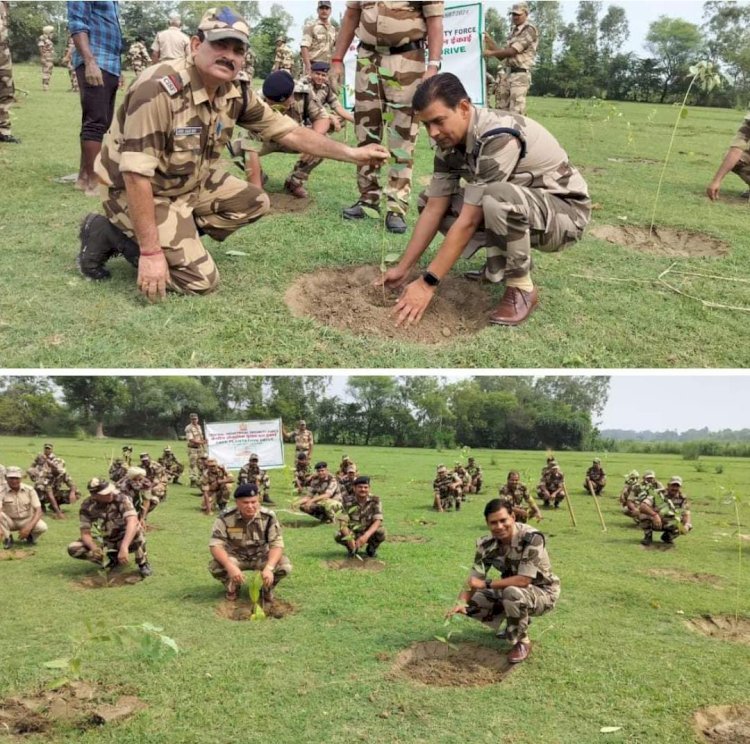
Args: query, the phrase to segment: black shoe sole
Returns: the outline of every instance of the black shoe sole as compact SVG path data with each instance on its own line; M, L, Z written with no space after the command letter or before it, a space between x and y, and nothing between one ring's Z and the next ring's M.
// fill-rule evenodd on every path
M86 242L88 238L88 232L90 224L93 219L101 215L91 213L84 218L81 224L78 235L80 244L79 252L76 258L76 264L80 274L85 278L94 281L101 281L111 278L111 274L106 268L102 266L90 269L84 269L82 265L82 256L86 249Z

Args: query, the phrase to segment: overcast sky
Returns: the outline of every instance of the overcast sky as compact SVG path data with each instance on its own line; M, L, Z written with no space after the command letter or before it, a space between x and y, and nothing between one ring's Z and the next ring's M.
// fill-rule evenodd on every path
M654 2L647 0L625 0L621 2L608 2L604 1L603 13L609 5L618 5L626 9L630 28L630 38L625 46L625 51L633 51L641 55L646 54L643 45L649 25L661 15L681 18L698 25L702 25L703 2L676 0L661 0ZM291 45L294 49L298 49L304 20L309 16L316 15L317 0L288 0L282 3L285 9L293 15L295 22L289 33L293 38ZM578 2L562 1L561 6L565 22L574 21ZM510 9L513 0L504 1L490 0L484 3L486 9L492 7L505 16ZM345 0L332 0L333 17L338 19L345 9ZM273 0L260 0L260 7L263 14L269 13ZM461 2L447 2L448 7L465 4Z

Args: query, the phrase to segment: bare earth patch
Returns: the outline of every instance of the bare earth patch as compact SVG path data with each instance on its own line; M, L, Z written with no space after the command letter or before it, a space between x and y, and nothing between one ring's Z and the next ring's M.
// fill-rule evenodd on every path
M0 561L5 560L9 561L14 560L22 560L35 554L35 550L24 550L20 549L16 550L12 549L10 550L6 550L0 551Z
M285 302L295 317L311 318L323 324L355 334L359 337L370 335L420 344L448 344L475 334L487 326L487 316L500 300L493 300L487 287L450 274L445 278L420 323L409 328L396 328L391 313L400 292L372 286L373 281L381 275L377 266L360 266L337 269L325 269L299 277L285 294Z
M416 644L398 654L391 670L391 675L432 686L449 687L458 687L481 686L499 683L512 671L513 667L507 660L507 654L492 648L471 643L461 643L452 648L445 643L435 640Z
M334 570L354 570L380 572L386 567L383 561L366 558L360 560L356 558L347 558L340 560L330 560L325 563L327 567Z
M285 192L279 192L277 193L268 193L270 199L271 209L271 214L276 213L298 213L305 212L310 207L311 199L299 199Z
M663 578L691 583L708 584L718 588L722 588L723 578L715 575L703 573L697 573L675 569L663 568L654 568L646 571L647 574L658 578Z
M639 545L640 548L645 551L654 551L658 552L671 550L675 548L675 543L664 543L660 541L647 546Z
M715 744L748 744L750 740L750 705L725 705L723 706L712 706L699 710L694 714L693 721L694 728L703 741Z
M655 227L650 235L648 227L632 225L598 225L589 230L590 235L599 239L647 254L670 257L719 257L728 255L730 251L729 245L718 239L705 234L682 229Z
M710 637L732 642L750 644L750 619L742 617L736 618L730 615L719 616L706 615L688 621L688 627Z
M218 617L225 619L236 621L245 621L250 620L252 609L251 605L249 601L238 600L234 602L223 601L217 608L216 613ZM274 599L273 601L264 605L264 611L267 617L275 619L280 619L296 611L296 607L290 603L280 599Z
M117 690L78 680L71 682L54 691L44 690L31 695L10 697L0 701L0 734L11 734L15 741L26 735L35 734L54 734L58 727L75 727L83 729L119 721L146 707L138 697L120 694Z
M412 535L390 535L387 537L388 542L397 543L423 543L427 542L427 538L422 536Z
M139 572L129 571L119 571L115 572L111 572L107 575L99 573L86 576L73 582L77 588L90 589L95 589L119 587L137 584L143 580Z

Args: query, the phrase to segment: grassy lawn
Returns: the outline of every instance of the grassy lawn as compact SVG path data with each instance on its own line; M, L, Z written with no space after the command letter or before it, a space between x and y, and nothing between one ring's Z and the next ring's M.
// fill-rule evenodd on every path
M297 607L293 615L263 623L236 623L216 617L223 588L207 574L209 525L188 487L170 487L169 500L154 513L148 542L154 577L134 586L93 591L76 588L73 583L94 570L91 565L67 558L64 546L78 535L74 508L68 507L68 520L53 522L32 558L0 563L4 623L0 651L0 697L28 692L52 677L41 665L70 651L70 638L82 635L84 619L128 623L153 622L176 640L182 652L176 659L152 666L112 644L94 645L84 655L83 677L134 690L149 707L121 724L85 732L61 731L54 739L29 737L27 741L134 742L328 741L449 742L468 738L483 742L598 742L602 726L622 726L607 742L692 742L691 713L706 705L747 703L748 647L698 635L685 622L706 613L750 615L750 594L745 576L738 587L738 554L732 506L724 504L719 486L738 489L750 478L750 461L708 457L697 465L669 456L610 455L603 462L611 481L601 502L609 530L602 533L591 501L582 494L581 481L593 453L558 453L576 509L578 529L571 528L566 510L546 511L543 523L555 572L562 578L562 596L556 610L532 623L533 655L499 686L445 688L422 686L388 675L397 652L443 633L442 614L451 605L471 562L476 538L486 532L481 508L513 466L533 485L545 458L542 452L472 451L486 472L485 490L460 512L438 515L429 509L435 465L459 458L455 451L346 448L383 498L388 534L424 537L425 542L385 542L379 554L386 565L380 573L331 571L324 562L342 557L330 525L284 530L294 574L280 585L279 596ZM680 473L693 502L695 530L668 552L644 551L638 544L641 533L620 514L615 499L625 472L654 468L661 479ZM121 441L53 440L78 484L104 471L111 451L120 452ZM3 463L27 466L43 440L2 437ZM507 648L479 623L466 622L458 641L485 645L489 654L503 653ZM272 471L272 491L282 523L301 519L287 512L289 470ZM648 574L653 568L714 575L714 581L695 583ZM337 465L343 449L319 445L315 454ZM135 448L159 452L166 442L132 442Z
M541 309L520 329L485 328L471 342L471 353L460 340L428 346L337 330L309 319L292 317L282 295L300 274L320 269L380 263L381 239L376 223L353 224L342 221L339 210L357 198L353 167L328 160L314 173L309 186L313 196L311 209L298 214L274 214L239 232L223 244L208 242L222 274L221 291L207 298L173 296L160 306L147 307L136 292L133 269L121 259L112 262L113 280L99 285L86 282L76 272L77 232L82 215L99 208L98 202L52 180L77 169L80 110L77 97L69 92L66 71L56 68L50 94L41 94L38 66L18 65L17 86L30 92L13 111L13 128L24 144L0 147L0 170L4 185L0 214L0 269L10 290L0 297L0 346L5 367L510 367L744 367L750 363L750 347L737 341L746 336L746 312L705 307L658 284L655 279L673 260L616 246L590 236L561 254L534 253L536 280L542 291ZM595 203L594 224L649 224L658 178L677 108L620 103L611 119L608 107L554 99L531 99L529 110L559 138L575 164L583 167ZM733 174L726 178L722 201L710 204L703 193L741 120L740 111L695 108L682 123L657 213L657 224L700 230L727 241L732 251L722 259L678 259L680 270L730 277L745 276L750 249L747 229L748 205L737 198L743 186ZM672 280L687 293L723 304L750 307L748 285L703 277L679 277ZM419 138L410 224L416 219L416 194L430 178L431 155L425 135ZM270 175L269 191L279 191L295 158L278 154L263 160ZM402 250L408 237L391 235L386 252ZM456 272L481 265L482 256L457 266ZM247 257L226 255L226 251L244 251Z

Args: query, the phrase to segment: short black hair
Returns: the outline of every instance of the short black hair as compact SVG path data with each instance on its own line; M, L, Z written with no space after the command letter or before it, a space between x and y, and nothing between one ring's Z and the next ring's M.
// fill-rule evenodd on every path
M195 32L195 34L196 35L201 43L205 41L205 34L203 30L199 29ZM193 415L192 413L191 416Z
M516 470L512 470L508 472L507 479L511 479L509 478L513 475L518 475L520 479L520 475L519 471Z
M511 503L504 499L496 498L489 501L484 508L485 521L489 515L498 511L501 509L505 509L509 515L513 514L513 508Z
M420 83L414 95L412 103L412 109L417 112L423 110L433 103L438 97L447 106L452 109L456 108L462 100L471 100L465 88L458 77L452 73L445 72L434 75Z

